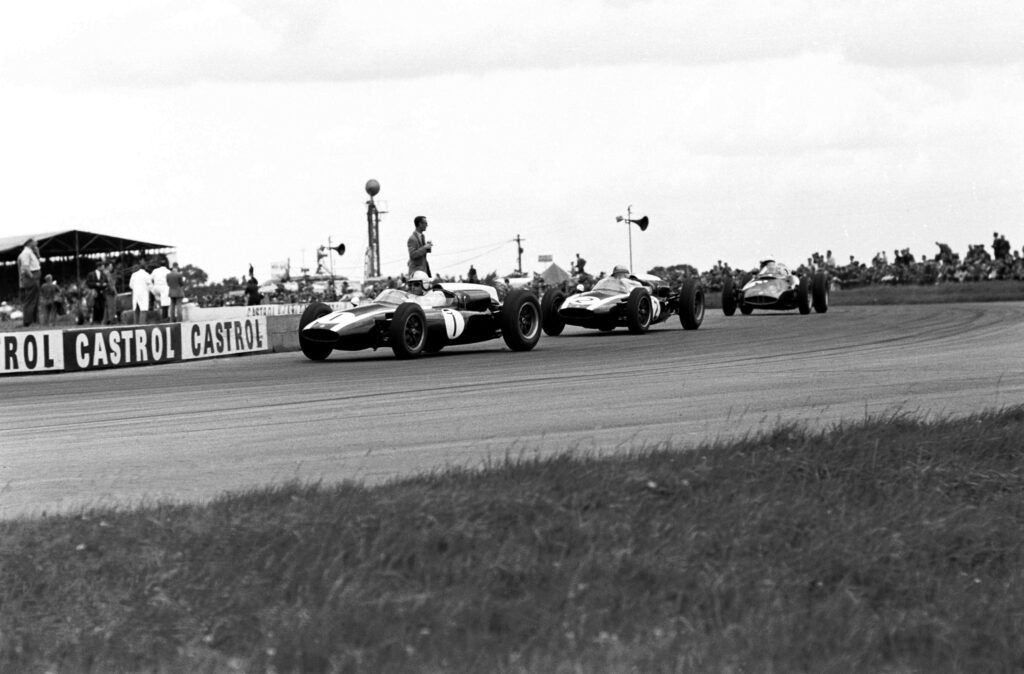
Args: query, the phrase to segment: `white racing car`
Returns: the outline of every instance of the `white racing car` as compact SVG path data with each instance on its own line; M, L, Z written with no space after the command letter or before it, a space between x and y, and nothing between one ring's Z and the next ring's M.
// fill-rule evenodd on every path
M829 305L829 284L827 275L823 272L818 272L812 277L805 276L799 277L792 273L786 265L769 259L762 262L757 274L740 287L730 275L723 280L722 303L723 313L727 316L732 316L738 308L743 315L750 315L754 309L783 310L798 309L801 314L809 314L812 308L818 313L826 313Z
M541 301L544 332L551 336L560 335L566 324L612 332L618 326L625 326L632 334L643 334L653 325L665 321L673 315L678 315L683 329L694 330L700 327L705 314L704 289L697 279L685 279L680 292L673 292L667 282L657 276L645 274L620 277L613 274L597 282L591 290L568 295L556 288L547 289Z

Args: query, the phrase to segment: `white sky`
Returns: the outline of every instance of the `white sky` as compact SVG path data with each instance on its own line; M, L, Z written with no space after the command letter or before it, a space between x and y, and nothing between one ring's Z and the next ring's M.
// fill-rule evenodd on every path
M815 251L867 261L879 250L908 247L916 256L936 254L937 239L961 252L1000 231L1019 250L1024 240L1024 4L1017 0L752 1L594 0L492 2L485 0L338 2L315 0L122 0L3 3L0 23L0 236L72 228L96 230L175 245L180 262L199 265L215 279L243 274L251 261L262 280L276 260L314 267L319 244L345 242L349 253L335 260L335 271L360 279L366 242L365 182L380 180L382 271L403 274L413 216L428 215L435 273L511 272L516 265L515 234L524 237L523 270L542 271L537 255L550 254L566 269L578 251L594 273L629 260L629 232L616 215L649 216L649 230L631 229L635 269L686 262L706 270L719 259L745 268L770 255L795 266Z

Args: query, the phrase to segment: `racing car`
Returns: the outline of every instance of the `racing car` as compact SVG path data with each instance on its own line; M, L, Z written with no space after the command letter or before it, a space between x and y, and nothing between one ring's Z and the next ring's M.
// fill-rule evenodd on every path
M530 351L539 341L541 330L540 303L530 291L512 290L501 303L495 287L465 283L435 283L430 291L421 295L400 289L386 289L368 303L336 311L320 301L307 306L299 321L299 344L304 356L315 361L323 361L335 350L351 351L389 346L398 358L406 359L440 351L447 346L483 342L501 336L511 350Z
M809 314L812 308L818 313L824 313L828 310L829 300L829 284L827 275L823 272L818 272L811 277L805 276L799 277L792 273L786 265L769 259L762 261L758 272L739 288L732 276L726 276L723 286L722 297L722 309L725 316L732 316L738 308L743 315L750 315L754 309L783 310L798 309L801 314Z
M587 328L592 328L607 332L621 326L626 326L631 334L644 334L654 324L660 323L677 314L684 330L697 330L703 321L705 310L703 287L697 279L687 279L678 293L674 292L667 282L655 275L618 275L614 274L597 282L591 290L568 295L558 288L550 288L544 294L541 301L544 332L551 336L560 335L567 324Z

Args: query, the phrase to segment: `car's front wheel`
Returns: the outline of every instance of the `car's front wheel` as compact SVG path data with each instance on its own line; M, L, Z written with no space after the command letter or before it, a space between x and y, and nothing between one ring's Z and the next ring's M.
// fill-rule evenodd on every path
M731 276L727 276L724 280L722 294L722 308L725 316L733 316L737 308L737 300L734 280Z
M704 291L701 283L696 279L686 279L683 284L679 300L679 311L680 321L684 330L695 330L699 328L703 321L705 313Z
M651 324L653 313L651 295L643 288L634 288L627 299L626 308L626 321L630 334L642 334L647 332Z
M516 351L528 351L535 347L541 336L541 307L535 295L525 290L514 290L507 295L499 315L499 321L503 339L509 348Z
M826 313L829 306L829 280L826 272L820 272L813 278L812 289L812 304L816 313Z
M332 312L332 310L328 305L321 302L313 302L305 309L300 318L298 331L299 343L302 352L309 360L320 361L325 360L333 350L331 345L311 341L305 337L303 330L311 323L319 318Z
M797 290L797 300L799 313L804 315L809 314L811 310L810 287L810 283L808 277L800 277L799 284Z
M557 336L561 334L565 327L565 322L561 317L558 312L565 300L565 294L557 288L550 288L544 292L541 302L541 308L543 328L544 333L550 336Z
M418 357L425 349L427 339L426 320L423 308L411 301L398 305L395 311L389 329L389 339L392 350L397 358L404 359Z

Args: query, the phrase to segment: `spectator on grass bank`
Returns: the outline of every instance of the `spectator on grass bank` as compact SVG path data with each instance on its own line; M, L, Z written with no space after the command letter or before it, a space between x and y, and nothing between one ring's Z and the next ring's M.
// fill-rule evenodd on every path
M180 322L182 319L181 306L184 295L184 277L180 270L178 263L176 262L172 264L170 272L167 276L168 293L170 301L169 321Z
M167 280L167 276L170 272L166 263L166 259L162 255L158 260L156 268L151 271L151 291L160 308L161 316L161 320L166 320L168 317L168 312L170 304L169 292Z
M38 253L38 247L34 238L30 238L25 243L23 249L18 257L19 285L21 296L23 319L23 325L27 327L34 323L38 323L38 311L41 274L41 266Z
M575 271L576 275L583 275L585 272L586 259L580 257L579 253L576 253L575 267Z
M469 269L467 280L470 283L479 283L478 272L472 264Z
M132 305L134 317L134 324L140 324L142 315L147 315L147 323L150 303L152 280L145 261L141 261L135 266L135 270L129 280L129 286L132 292Z
M250 275L246 282L244 292L246 300L246 306L258 305L261 303L262 295L259 290L258 282L252 274L252 268L250 265Z
M58 316L63 314L63 298L59 286L55 283L51 274L47 274L41 284L39 293L42 312L42 323L47 326L52 326L56 324Z

